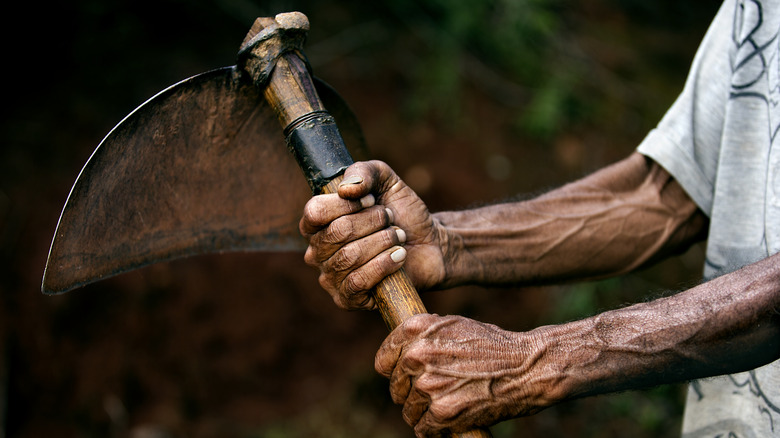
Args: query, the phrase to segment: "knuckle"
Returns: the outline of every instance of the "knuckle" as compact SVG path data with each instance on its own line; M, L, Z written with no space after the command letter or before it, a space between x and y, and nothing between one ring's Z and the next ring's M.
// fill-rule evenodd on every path
M354 245L348 245L343 247L333 255L330 265L331 268L336 271L343 271L354 267L358 263L360 256L359 248Z
M315 267L319 265L317 261L316 252L313 247L309 246L306 251L304 255L304 261L307 265Z
M441 432L437 430L437 429L435 424L430 424L430 415L426 412L421 418L418 423L414 427L415 436L418 438L440 438L443 436Z
M416 390L425 395L430 396L432 391L434 388L434 380L428 373L424 373L419 375L415 381L414 385Z
M359 175L364 178L371 176L372 171L371 166L371 161L359 161L350 166L349 170L351 174Z
M383 248L389 248L393 246L397 245L401 243L399 240L398 235L395 228L387 228L381 235Z
M419 341L411 344L408 348L403 358L403 362L406 367L412 369L424 369L428 353L423 345ZM427 373L422 373L418 378L415 385L418 389L429 389L430 378Z
M391 388L391 398L394 404L401 405L402 405L406 402L407 396L408 395L400 393L396 390L392 390Z
M430 405L428 413L433 422L440 425L446 422L449 422L456 418L459 412L455 407L447 403L441 403L434 400Z
M350 309L369 309L373 307L373 303L372 299L370 295L366 293L357 294L353 295L349 298Z
M380 227L386 227L390 225L389 216L385 207L381 206L376 206L371 209L372 218L371 216L372 223L376 224Z
M436 316L431 314L419 314L411 317L403 323L402 328L409 336L417 336L432 327L436 322ZM419 349L415 349L415 353L419 352Z
M338 218L331 223L328 228L328 233L326 239L328 243L341 243L349 240L353 234L354 228L352 221L345 218Z
M365 162L364 163L368 171L373 173L384 171L391 170L388 164L381 160L370 160Z
M343 296L339 294L332 294L331 296L333 300L333 301L337 307L345 310L349 310L350 308L347 303Z
M320 286L333 296L335 289L333 280L331 276L325 273L321 273L318 279Z
M319 200L315 197L305 204L303 212L303 217L301 221L301 229L307 226L320 227L325 224L326 213L326 209Z
M354 271L345 278L344 283L344 290L345 292L353 294L364 291L370 288L371 284L366 277L365 273L361 271Z
M305 216L300 219L298 226L299 233L308 241L311 239L311 232L309 225L308 225L306 217Z

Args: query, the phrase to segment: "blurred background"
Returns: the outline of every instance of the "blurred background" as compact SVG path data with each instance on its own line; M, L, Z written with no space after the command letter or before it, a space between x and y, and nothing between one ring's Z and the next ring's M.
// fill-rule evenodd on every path
M178 0L83 0L76 2L20 2L3 27L6 74L0 150L0 437L408 437L413 435L388 397L387 382L373 372L373 356L387 332L378 314L337 311L299 254L276 253L205 256L152 266L60 296L43 296L39 291L47 253L62 205L78 172L102 137L131 110L165 87L197 73L234 63L235 52L255 18L292 10L306 12L312 25L306 50L316 75L333 85L351 105L362 123L373 157L388 161L420 194L433 210L456 209L537 193L583 175L629 154L662 116L681 89L694 52L720 2L709 0L696 2L621 0L566 2L558 0L348 0L328 2L309 0L211 0L196 2ZM430 312L462 314L517 331L567 321L683 288L699 280L702 248L696 247L680 257L632 275L594 283L508 289L462 288L423 295ZM495 437L661 437L678 433L685 387L672 386L576 401L493 427Z

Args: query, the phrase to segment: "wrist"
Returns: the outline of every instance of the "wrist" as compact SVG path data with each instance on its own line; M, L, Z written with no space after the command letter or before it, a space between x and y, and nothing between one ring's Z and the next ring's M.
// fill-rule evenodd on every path
M655 331L651 312L641 304L610 311L586 319L553 326L541 327L531 332L541 340L546 356L554 367L550 372L557 375L556 383L550 390L555 403L591 396L679 381L666 370L675 368L674 361L677 339L669 330Z
M630 388L639 383L636 366L623 355L627 354L621 349L606 345L601 337L603 328L595 317L558 325L543 326L525 333L518 333L527 347L528 353L523 352L521 356L523 373L518 380L517 389L520 399L530 400L537 406L543 408L583 397L609 393Z
M455 225L462 213L456 212L441 212L433 215L433 220L441 250L443 266L443 270L440 281L437 285L439 289L449 288L467 284L481 283L484 278L484 270L481 261L477 259L467 246L466 235Z
M524 210L519 204L499 204L476 209L452 212L439 212L434 217L440 223L447 242L442 248L446 267L445 284L449 286L469 284L492 285L521 285L537 281L540 258L540 239L533 237L539 234L537 230L531 229L525 221L523 215L518 213Z
M501 337L508 342L501 342L506 348L505 362L499 360L499 365L493 364L498 371L493 377L490 387L498 409L505 410L508 417L534 414L559 403L572 398L573 389L572 384L574 380L570 378L568 371L571 367L570 356L563 351L565 348L560 339L555 333L556 327L549 326L526 332L507 332Z
M589 333L588 324L584 321L577 321L569 323L551 326L544 326L525 333L529 338L535 354L527 359L533 363L534 372L529 374L534 380L525 385L532 388L541 385L542 391L539 402L542 406L547 407L566 401L578 398L590 390L591 377L588 372L598 356L587 342Z

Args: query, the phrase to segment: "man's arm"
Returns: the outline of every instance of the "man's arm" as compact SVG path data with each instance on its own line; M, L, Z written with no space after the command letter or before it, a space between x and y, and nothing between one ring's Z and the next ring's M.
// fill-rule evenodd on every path
M682 250L705 235L707 219L664 168L635 152L630 157L580 180L528 201L501 204L465 211L430 214L424 203L386 164L379 162L357 163L348 169L338 194L317 196L308 202L299 228L310 243L305 260L321 271L320 282L339 306L346 308L369 308L373 306L368 291L383 278L405 265L407 272L419 290L449 287L469 283L491 284L542 283L572 279L590 279L623 273L667 254Z
M495 326L455 316L418 315L404 323L386 339L376 356L376 370L390 378L393 400L404 405L404 417L421 437L440 430L458 431L477 425L486 426L501 420L534 413L557 403L581 397L748 370L780 358L780 258L780 254L670 297L607 312L577 322L543 327L524 333L507 332Z
M446 283L455 284L468 283L491 284L514 283L543 283L573 279L590 279L620 274L684 249L706 236L707 218L671 176L656 163L635 152L626 159L584 178L529 201L495 205L468 211L439 213L434 215L445 232Z

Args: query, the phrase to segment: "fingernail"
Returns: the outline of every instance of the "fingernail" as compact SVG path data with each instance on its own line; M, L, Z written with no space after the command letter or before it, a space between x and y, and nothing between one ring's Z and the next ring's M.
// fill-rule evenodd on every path
M351 185L358 184L362 182L363 182L363 178L357 175L353 175L342 180L342 182L338 185L341 186Z
M375 205L375 200L374 195L370 194L360 199L360 202L363 208L367 208L372 206Z
M385 208L387 216L388 216L389 223L393 223L394 221L394 215L392 211L388 208Z
M403 247L401 247L393 252L390 256L393 261L397 263L402 261L406 258L407 252Z
M398 240L402 243L405 243L407 237L405 232L401 228L397 228L396 231L397 236Z

